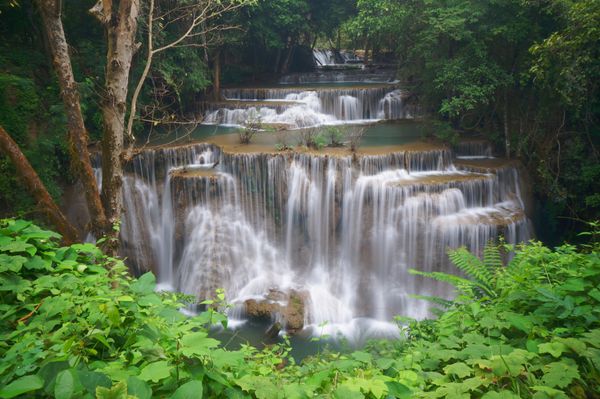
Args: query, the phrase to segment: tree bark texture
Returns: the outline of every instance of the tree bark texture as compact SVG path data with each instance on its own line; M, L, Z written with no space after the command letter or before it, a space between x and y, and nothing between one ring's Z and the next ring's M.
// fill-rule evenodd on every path
M107 59L105 77L105 91L101 106L103 116L104 128L102 147L102 159L103 177L101 197L109 224L114 224L119 220L122 210L122 185L123 175L122 154L124 146L125 118L127 107L127 94L132 58L136 50L135 39L139 9L139 0L103 0L103 11L100 20L104 19L107 36Z
M511 154L510 135L508 123L508 98L507 89L504 89L504 100L503 119L505 142L505 155L507 159L511 159Z
M21 179L36 202L39 209L45 216L48 222L53 225L62 236L65 243L70 244L78 241L78 234L75 228L69 223L48 192L45 186L22 152L19 147L6 131L0 125L0 151L9 157L15 166L18 176Z
M214 101L221 101L221 55L219 50L216 51L214 62L214 74L213 79Z
M67 43L61 19L59 0L37 0L51 54L54 68L58 79L66 115L72 167L84 187L87 205L91 220L91 228L97 234L106 230L107 226L107 221L92 167L88 150L88 133L85 127L81 110L79 94L73 72Z

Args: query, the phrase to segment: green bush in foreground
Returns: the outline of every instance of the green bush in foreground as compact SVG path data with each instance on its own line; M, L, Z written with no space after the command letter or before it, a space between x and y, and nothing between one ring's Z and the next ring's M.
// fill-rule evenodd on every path
M458 287L458 299L435 321L411 322L404 340L372 343L362 350L350 354L326 353L297 364L290 358L288 345L277 345L261 351L246 345L240 351L227 351L206 333L213 323L226 323L225 317L213 309L194 317L186 317L177 310L186 305L185 296L155 292L155 279L150 273L133 280L120 260L106 257L91 243L59 248L58 235L21 220L0 221L0 398L25 397L90 398L139 398L162 397L185 398L216 397L298 398L319 397L358 398L416 397L431 398L599 398L600 377L600 263L597 246L581 252L568 245L552 251L536 243L521 248L508 267L498 267L497 262L479 262L462 249L452 254L454 260L473 280L446 278Z

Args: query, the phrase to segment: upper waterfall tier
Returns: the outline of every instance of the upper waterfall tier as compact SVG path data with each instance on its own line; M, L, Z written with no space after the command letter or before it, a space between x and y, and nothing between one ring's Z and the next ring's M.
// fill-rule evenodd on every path
M377 69L373 68L369 69L334 70L329 71L323 70L311 73L296 73L282 76L279 81L280 84L293 85L304 84L327 83L393 83L395 80L395 69Z
M346 122L388 120L412 118L415 112L415 107L405 105L407 94L396 86L388 84L378 84L346 87L336 86L257 88L246 88L224 89L221 95L230 102L243 102L244 106L236 108L212 103L208 104L204 123L211 124L243 125L250 121L258 120L263 123L282 124L292 129Z
M144 150L133 159L124 186L125 207L122 230L123 253L140 268L153 266L161 284L204 299L221 286L235 307L231 317L244 318L248 301L255 305L274 297L302 299L305 326L315 326L327 322L330 332L340 331L353 339L358 318L374 321L358 323L381 327L397 314L421 318L428 314L428 303L412 298L410 294L452 296L449 287L408 274L408 268L430 271L458 272L447 259L446 250L464 245L479 254L487 242L502 234L510 244L528 240L531 232L522 201L518 169L513 164L494 159L495 168L487 167L484 161L469 160L466 167L454 163L452 150L443 146L399 146L389 153L367 148L356 154L340 151L331 154L306 152L238 152L210 144L194 144L185 146ZM288 317L290 312L281 305L278 317Z
M313 49L313 56L317 67L321 67L342 66L346 65L359 64L363 62L362 58L358 57L354 52L350 51L340 50Z

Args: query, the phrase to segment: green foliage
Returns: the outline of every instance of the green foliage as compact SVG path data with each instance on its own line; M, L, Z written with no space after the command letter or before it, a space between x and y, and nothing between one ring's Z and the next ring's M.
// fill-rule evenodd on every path
M598 343L592 340L600 331L600 313L597 309L599 303L594 290L600 280L600 261L597 242L589 254L579 253L573 246L564 246L553 252L539 244L533 244L519 248L515 256L506 267L502 267L499 248L489 245L484 252L483 261L463 249L451 252L453 263L469 277L468 282L450 275L446 279L434 277L454 284L460 294L454 305L435 322L434 332L426 341L417 337L412 341L421 361L419 365L426 374L427 393L422 397L517 397L521 398L578 397L580 392L594 392L598 390L598 373L600 369Z
M239 351L228 351L209 335L209 326L226 321L218 311L225 297L220 291L206 312L188 318L178 311L190 298L170 293L157 293L154 276L149 273L132 280L121 260L105 257L95 245L81 244L61 248L57 244L58 235L21 220L5 220L0 225L0 398L27 397L85 398L220 397L293 398L321 397L394 398L553 398L584 397L585 392L597 392L600 387L600 260L597 242L581 252L568 244L553 251L536 242L519 248L507 266L501 266L499 248L487 247L481 261L463 249L453 253L452 258L468 277L455 281L462 293L437 320L407 321L404 340L371 342L364 349L347 354L324 352L297 365L290 356L289 342L259 351L245 344ZM482 294L481 283L494 290L494 296Z
M534 57L531 71L538 83L551 89L561 97L563 102L579 112L586 113L585 107L591 102L598 106L597 94L599 89L597 80L600 75L600 32L597 27L600 23L600 5L597 1L589 0L573 2L561 0L553 0L549 2L552 8L557 9L560 16L564 21L564 27L530 48L530 52Z
M0 123L7 131L11 132L12 137L18 144L23 145L28 141L27 130L34 114L37 110L40 104L40 100L37 94L34 83L31 79L24 78L10 74L0 73L0 107L3 111L0 115Z
M41 94L33 79L24 76L31 71L26 67L20 71L23 76L0 72L0 124L20 146L53 197L58 198L61 192L58 182L59 177L66 174L59 172L64 166L67 161L67 153L65 141L55 129L63 125L63 119L55 120L52 114L44 109L44 103L50 95L55 94L50 88ZM0 156L0 207L4 212L23 213L30 212L35 205L16 178L16 174L13 166L7 157ZM18 58L10 61L17 65L25 61Z
M241 144L250 144L251 141L255 134L257 134L263 127L260 114L256 114L250 115L244 123L244 127L238 130L238 134L239 140Z
M344 138L345 138L344 134L339 127L331 126L324 129L326 130L319 135L324 138L326 142L326 146L331 147L338 147L344 145Z

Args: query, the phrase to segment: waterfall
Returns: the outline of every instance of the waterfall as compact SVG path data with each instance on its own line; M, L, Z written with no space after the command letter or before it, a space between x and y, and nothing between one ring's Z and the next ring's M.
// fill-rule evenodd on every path
M262 123L285 124L291 129L340 123L347 121L376 121L382 119L393 120L413 117L410 107L406 107L402 100L406 94L393 85L369 85L365 87L328 88L316 88L312 90L285 87L281 88L254 89L250 88L236 89L223 89L223 95L227 100L239 105L241 101L247 105L243 108L225 108L221 106L216 109L211 108L205 113L204 124L242 125L248 120L259 117ZM254 105L258 101L262 102L260 106Z
M318 68L319 67L338 66L348 64L357 64L362 63L363 60L359 57L352 51L348 51L342 50L343 51L333 50L313 49L313 57Z
M325 83L392 83L395 79L395 70L391 69L364 70L360 69L349 69L345 70L335 70L329 71L325 70L321 70L311 73L295 73L282 76L279 81L280 84L289 85Z
M124 184L125 208L122 231L123 251L138 269L153 269L162 285L201 298L209 297L216 288L224 288L229 301L236 305L230 317L244 318L244 302L252 299L259 301L278 293L296 292L303 298L305 327L317 332L343 333L348 339L358 339L357 329L373 337L395 332L390 323L395 315L423 318L430 314L429 304L409 296L413 294L452 297L450 287L409 274L409 268L456 273L445 252L463 245L479 254L485 244L502 234L509 243L516 243L529 239L531 232L521 198L518 170L511 164L495 169L453 163L452 151L444 147L421 151L399 151L381 155L339 156L292 153L287 154L226 154L214 145L198 144L183 147L146 150L136 156ZM361 107L355 100L344 99L338 105L342 113L351 115Z
M334 52L330 50L322 50L317 49L313 50L313 55L317 66L325 66L336 65L336 59Z

